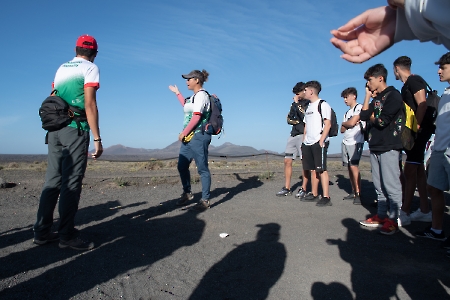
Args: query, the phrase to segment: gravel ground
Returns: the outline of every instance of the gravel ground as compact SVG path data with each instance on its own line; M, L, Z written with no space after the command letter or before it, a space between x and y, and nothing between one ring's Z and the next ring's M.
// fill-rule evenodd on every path
M0 177L9 183L7 188L0 190L0 299L7 299L450 299L450 260L436 241L414 237L413 233L427 225L416 221L393 236L382 236L373 229L361 228L358 222L377 211L373 204L375 196L367 162L362 164L363 206L354 206L351 201L340 200L349 192L348 173L336 162L330 162L330 192L333 206L321 208L311 203L300 202L292 196L276 197L275 193L283 186L282 161L269 161L234 163L217 161L211 165L213 176L211 208L202 214L176 207L175 203L181 191L178 175L173 165L159 166L151 163L89 162L76 221L83 237L94 242L97 246L91 251L82 253L69 249L59 249L57 243L40 246L32 244L32 231L46 164L40 161L26 162L0 162ZM201 195L201 185L197 183L192 187L197 201ZM450 219L446 216L446 231L450 232ZM294 178L298 178L301 169L297 164ZM293 179L295 189L299 187L300 180ZM418 207L418 199L414 200L414 208ZM229 236L220 238L221 232ZM58 221L55 211L55 226Z

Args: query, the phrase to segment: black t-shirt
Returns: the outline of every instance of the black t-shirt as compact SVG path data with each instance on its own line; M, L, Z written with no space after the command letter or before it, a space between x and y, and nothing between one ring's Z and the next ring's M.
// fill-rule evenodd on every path
M410 75L403 86L401 90L402 97L404 102L410 106L413 110L415 113L416 111L418 106L415 100L414 96L417 92L421 90L425 90L426 92L427 86L426 82L421 76L417 75Z

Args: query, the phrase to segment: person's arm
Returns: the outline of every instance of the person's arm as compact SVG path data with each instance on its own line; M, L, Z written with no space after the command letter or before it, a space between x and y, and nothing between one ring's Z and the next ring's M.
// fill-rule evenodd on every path
M343 133L348 129L346 128L345 127L341 125L341 127L340 132Z
M290 125L295 125L300 123L300 120L297 119L297 114L296 110L298 109L296 103L292 103L290 109L289 113L287 117L287 123Z
M183 130L180 134L178 139L180 140L180 141L192 131L195 129L199 122L201 118L201 114L200 113L196 114L198 113L194 114L188 124Z
M331 128L331 120L329 119L324 118L324 125L320 140L319 139L319 144L322 148L324 146L324 142L328 136L329 132Z
M406 1L396 0L388 0L389 5L392 7L397 7L396 26L394 40L395 43L405 40L420 40L421 42L430 41L436 44L442 44L450 51L450 38L448 34L450 27L450 18L448 18L450 11L450 1L438 0L430 0L426 1L422 0L410 0Z
M180 92L177 86L175 85L170 85L169 88L172 92L176 94L177 98L182 106L184 107L185 103L185 99Z
M361 109L360 115L360 120L365 121L369 121L373 113L374 107L371 103L370 101L372 94L370 90L369 90L366 85L365 91L366 91L362 109Z
M331 33L333 36L330 41L333 45L344 53L341 57L349 62L358 63L364 62L386 50L394 44L394 37L396 26L396 11L388 6L384 6L376 8L370 9L352 19L336 30L332 30Z
M341 126L347 129L352 128L358 124L360 120L360 116L358 115L354 115L347 121L342 123Z
M94 159L98 158L102 155L103 149L100 133L99 124L99 117L98 110L96 102L96 95L97 87L89 86L84 86L85 102L85 110L87 118L88 123L94 139L95 152L91 154ZM99 139L100 141L95 141Z
M426 94L424 89L420 90L414 94L414 98L416 102L417 105L417 109L415 113L418 125L418 129L420 129L420 127L424 118L426 111L427 107L426 98Z

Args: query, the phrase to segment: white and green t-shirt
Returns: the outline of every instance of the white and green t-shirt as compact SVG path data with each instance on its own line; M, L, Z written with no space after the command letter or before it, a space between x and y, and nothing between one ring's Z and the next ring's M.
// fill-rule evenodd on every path
M203 90L201 90L186 100L184 107L184 117L183 128L186 128L192 117L196 113L201 113L201 119L198 126L196 127L195 131L200 130L201 126L207 122L209 118L210 112L210 102L208 94ZM193 98L193 103L192 101Z
M99 82L99 69L95 64L85 59L76 56L74 59L61 65L57 71L55 77L53 84L54 89L57 90L57 95L67 102L70 105L85 110L85 102L84 87L93 87L97 89L100 87ZM81 122L81 126L83 130L88 131L90 129L87 122ZM67 126L77 128L76 121L71 121L73 122Z

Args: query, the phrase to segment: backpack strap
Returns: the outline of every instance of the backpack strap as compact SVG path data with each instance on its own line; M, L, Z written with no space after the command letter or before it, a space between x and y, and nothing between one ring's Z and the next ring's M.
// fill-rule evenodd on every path
M192 103L194 103L194 99L196 94L201 91L203 91L207 93L209 97L210 95L206 90L202 89L199 90L199 91L195 93L192 97Z
M319 100L318 111L321 117L322 125L322 129L321 133L323 132L324 122L322 113L321 104L326 101L322 99Z

